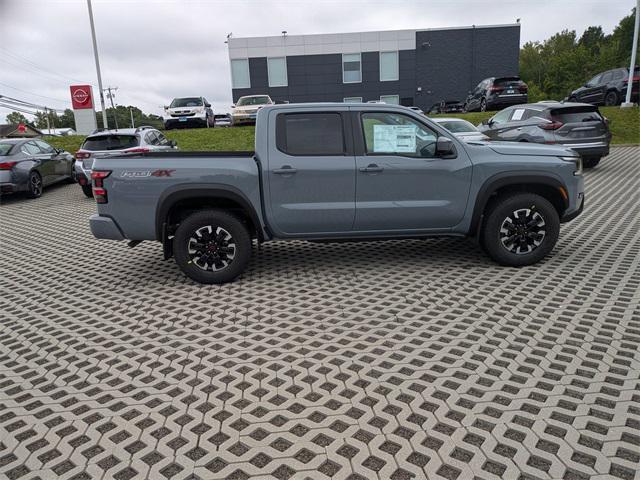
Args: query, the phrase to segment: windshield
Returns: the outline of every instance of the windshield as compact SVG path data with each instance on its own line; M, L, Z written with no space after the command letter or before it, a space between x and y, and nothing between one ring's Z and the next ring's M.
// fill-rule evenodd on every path
M9 155L9 153L13 146L13 144L5 143L0 143L0 156L5 156Z
M188 98L177 98L172 101L169 108L192 107L203 106L203 102L201 98L197 97L190 97Z
M457 133L476 132L478 131L476 127L470 123L464 120L457 120L453 121L443 121L437 122L441 125L448 130L453 133Z
M117 135L104 135L89 137L85 140L81 147L81 149L92 151L117 150L130 148L138 146L138 140L136 136L130 135Z
M239 106L262 105L270 103L270 98L267 96L252 96L250 97L242 97L238 100L237 105Z

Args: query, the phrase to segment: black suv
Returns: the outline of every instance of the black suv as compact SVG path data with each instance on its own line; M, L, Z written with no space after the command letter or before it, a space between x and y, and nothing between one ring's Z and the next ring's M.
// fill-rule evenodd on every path
M571 92L568 97L568 101L573 102L582 102L597 105L601 105L612 106L620 104L625 99L629 76L627 68L618 68L600 73L595 76L581 87ZM638 102L640 86L640 67L636 66L634 72L631 99L632 102Z
M503 107L528 102L528 85L517 76L512 76L508 77L494 77L488 78L480 82L473 91L469 92L464 105L466 111L478 111L497 110Z

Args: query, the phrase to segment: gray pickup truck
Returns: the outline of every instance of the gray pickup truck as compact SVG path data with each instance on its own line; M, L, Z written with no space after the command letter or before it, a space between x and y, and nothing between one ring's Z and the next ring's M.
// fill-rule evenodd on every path
M476 237L489 256L502 265L515 266L532 265L551 252L558 238L560 223L574 219L584 209L584 186L580 156L568 148L517 143L463 142L431 120L404 107L381 104L291 104L265 107L258 112L254 152L150 153L96 159L93 169L93 191L99 212L89 220L95 238L131 241L130 246L147 239L163 242L165 259L173 256L184 274L201 283L223 283L233 280L245 270L251 256L253 240L364 240L442 236Z

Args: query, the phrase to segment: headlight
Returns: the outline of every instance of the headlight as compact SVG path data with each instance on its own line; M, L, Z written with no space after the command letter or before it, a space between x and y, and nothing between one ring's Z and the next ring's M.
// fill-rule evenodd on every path
M574 174L576 176L582 175L583 171L582 160L580 156L571 156L569 157L560 157L562 160L575 163L575 167Z

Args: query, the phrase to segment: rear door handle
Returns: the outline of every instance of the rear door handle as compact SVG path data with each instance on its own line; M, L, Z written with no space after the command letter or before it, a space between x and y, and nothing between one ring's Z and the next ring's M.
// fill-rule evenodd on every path
M275 174L284 175L297 173L297 169L294 168L288 165L285 165L278 169L274 169L273 172Z
M370 164L366 167L360 168L359 170L360 172L369 173L378 173L383 171L384 169L376 164Z

